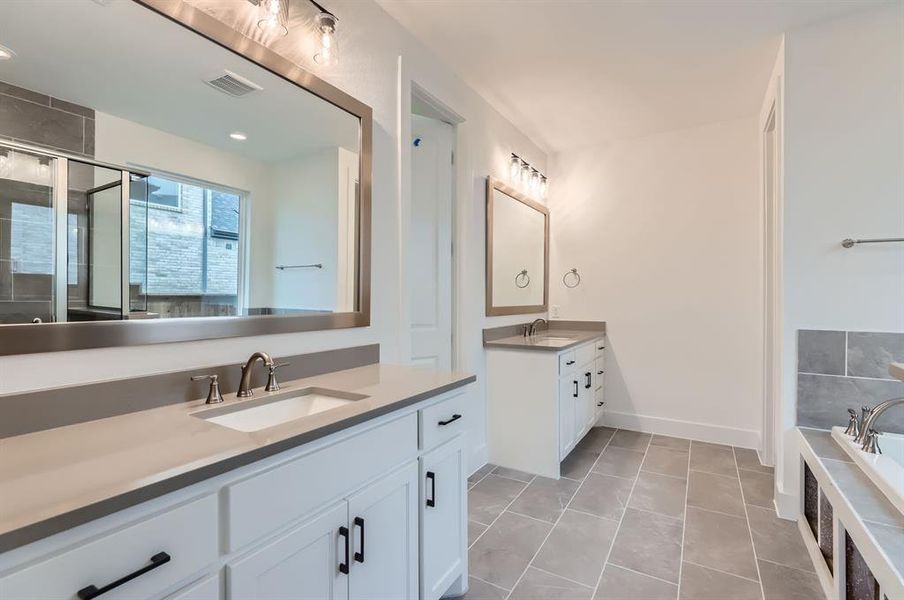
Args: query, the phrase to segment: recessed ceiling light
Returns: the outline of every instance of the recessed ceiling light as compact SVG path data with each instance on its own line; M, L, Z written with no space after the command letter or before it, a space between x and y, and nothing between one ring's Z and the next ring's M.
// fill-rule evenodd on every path
M12 58L16 55L14 51L6 46L0 45L0 60L8 60Z
M247 140L247 135L244 133L236 131L229 134L229 137L234 140L243 141Z

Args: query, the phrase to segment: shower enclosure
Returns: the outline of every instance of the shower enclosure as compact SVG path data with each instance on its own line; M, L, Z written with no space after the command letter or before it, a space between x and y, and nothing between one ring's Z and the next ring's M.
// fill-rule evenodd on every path
M112 320L145 316L147 307L144 292L146 280L148 174L5 141L0 143L0 324Z

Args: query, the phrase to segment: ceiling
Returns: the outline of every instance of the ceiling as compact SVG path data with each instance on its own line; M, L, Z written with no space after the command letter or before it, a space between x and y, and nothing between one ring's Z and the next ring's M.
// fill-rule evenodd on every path
M463 79L534 140L553 152L757 114L775 59L782 32L807 24L885 2L869 0L665 0L653 1L535 0L520 2L509 0L460 1L376 0L380 5L456 71Z
M341 146L357 152L359 120L352 115L202 37L133 2L97 2L90 0L11 2L0 0L0 22L3 36L2 43L17 52L14 59L0 62L0 80L91 108L259 161L281 161L318 148ZM223 74L225 68L264 88L237 99L210 87L203 81ZM228 137L233 130L247 133L247 141L237 142Z

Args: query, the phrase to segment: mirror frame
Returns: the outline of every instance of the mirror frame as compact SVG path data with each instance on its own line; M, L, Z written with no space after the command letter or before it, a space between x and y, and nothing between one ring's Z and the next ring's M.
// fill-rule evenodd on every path
M360 160L359 189L358 262L356 311L349 312L292 316L271 315L239 317L197 317L162 319L0 325L0 356L96 348L193 341L226 338L363 327L369 326L371 319L371 278L372 158L373 120L371 107L349 95L261 44L250 39L206 13L179 0L132 0L138 4L205 38L359 118Z
M548 311L549 287L549 235L550 219L548 207L536 202L523 193L499 180L492 177L487 177L486 222L486 316L498 316L539 313ZM494 306L493 301L493 262L494 250L493 227L494 191L499 191L544 215L544 276L543 305L536 305Z

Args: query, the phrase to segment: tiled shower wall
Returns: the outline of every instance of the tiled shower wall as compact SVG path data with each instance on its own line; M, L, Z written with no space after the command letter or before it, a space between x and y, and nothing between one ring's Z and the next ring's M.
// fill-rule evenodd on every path
M823 429L847 425L847 408L859 409L864 405L871 406L891 398L904 397L904 382L892 378L888 373L888 365L892 362L904 362L904 333L850 332L842 331L800 330L798 334L798 388L797 425ZM888 410L877 424L877 429L885 432L904 433L904 406L898 406Z
M0 81L0 137L20 142L61 150L68 153L93 157L95 143L95 111L89 108L22 88Z

